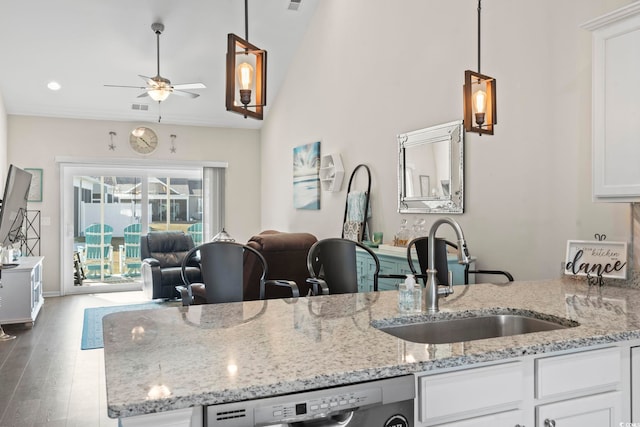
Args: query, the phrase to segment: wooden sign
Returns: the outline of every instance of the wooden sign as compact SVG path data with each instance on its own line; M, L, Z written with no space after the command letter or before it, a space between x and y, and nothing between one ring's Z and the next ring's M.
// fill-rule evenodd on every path
M582 241L568 240L565 261L565 274L572 275L621 279L627 279L627 242L589 241Z

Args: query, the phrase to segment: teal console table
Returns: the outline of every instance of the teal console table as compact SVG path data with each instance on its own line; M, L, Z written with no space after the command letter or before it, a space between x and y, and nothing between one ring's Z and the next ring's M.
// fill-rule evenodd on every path
M383 245L377 249L372 249L378 257L380 264L380 275L390 274L405 275L411 273L406 256L406 248L394 247ZM373 290L373 274L375 270L375 264L370 255L363 251L357 251L356 258L357 271L359 279L358 288L359 292L368 292ZM459 264L456 254L448 254L448 266L449 270L452 274L454 285L460 285L464 284L464 266ZM397 289L397 286L403 279L384 279L380 278L378 282L378 287L380 291L391 290ZM474 271L475 265L476 257L471 257L470 269ZM415 267L419 266L417 256L412 257ZM470 283L473 283L473 275L470 275Z

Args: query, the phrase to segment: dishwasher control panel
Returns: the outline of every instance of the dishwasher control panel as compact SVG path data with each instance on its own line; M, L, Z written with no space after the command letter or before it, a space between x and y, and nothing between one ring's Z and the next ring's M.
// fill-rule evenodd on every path
M358 408L382 403L382 389L377 387L341 393L337 390L321 390L300 395L300 400L295 400L290 396L288 401L277 404L271 404L267 406L261 406L254 409L255 424L260 425L267 425L277 423L289 423L328 417L334 414L351 411Z

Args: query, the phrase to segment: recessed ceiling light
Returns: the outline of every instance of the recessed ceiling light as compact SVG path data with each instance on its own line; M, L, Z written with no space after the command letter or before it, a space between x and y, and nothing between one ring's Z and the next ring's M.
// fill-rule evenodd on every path
M50 90L56 91L60 89L61 89L61 85L57 82L56 81L52 81L48 83L47 86Z

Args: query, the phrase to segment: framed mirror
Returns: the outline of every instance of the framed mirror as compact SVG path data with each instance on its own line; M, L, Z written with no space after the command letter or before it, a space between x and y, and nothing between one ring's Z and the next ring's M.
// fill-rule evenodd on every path
M403 213L436 213L461 214L464 210L464 136L463 120L456 121L397 135L398 145L398 212Z

